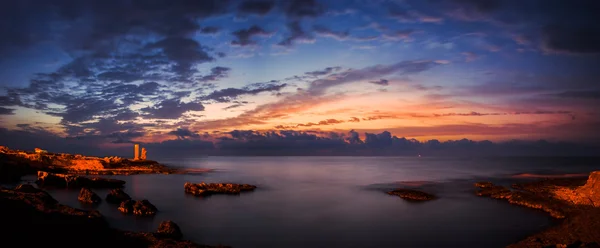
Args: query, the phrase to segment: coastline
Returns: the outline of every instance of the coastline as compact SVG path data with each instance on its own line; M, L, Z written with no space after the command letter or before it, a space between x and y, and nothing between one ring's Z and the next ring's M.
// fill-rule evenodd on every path
M599 221L600 212L598 210L600 203L594 200L598 197L595 192L600 192L599 175L596 171L588 176L580 174L544 175L523 173L509 176L509 180L513 180L522 183L514 184L509 188L501 187L486 195L509 203L543 210L550 213L556 218L560 219L557 224L507 247L592 247L599 242L600 238L595 234L594 230L600 230ZM28 159L16 156L24 167L13 166L8 169L18 170L24 168L37 170L41 168L50 171L66 171L64 175L75 176L84 174L91 175L103 175L101 174L91 174L97 171L103 173L106 169L98 168L94 170L69 170L69 167L64 165L60 168L48 166L48 162ZM417 187L427 183L426 181L410 182L400 181L403 186ZM172 173L159 173L155 170L145 170L154 174L174 174ZM208 171L203 169L192 170L192 172L200 173ZM185 173L185 171L168 168L177 173ZM127 171L126 165L122 164L120 170ZM15 191L17 189L1 189L5 192ZM148 233L137 236L150 237ZM78 213L77 209L66 212ZM53 156L61 158L66 155ZM53 221L61 222L61 220L54 219ZM7 163L2 163L5 169ZM132 175L123 173L117 175ZM529 182L522 182L525 178ZM39 167L44 164L48 167ZM19 214L18 211L9 210ZM591 196L592 200L588 201Z

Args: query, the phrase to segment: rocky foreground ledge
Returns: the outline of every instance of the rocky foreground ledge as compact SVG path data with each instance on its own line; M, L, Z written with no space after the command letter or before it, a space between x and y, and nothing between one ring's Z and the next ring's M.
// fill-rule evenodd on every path
M558 247L600 247L600 171L595 171L590 174L588 178L553 178L529 183L513 184L510 189L487 182L479 182L474 185L480 189L475 194L482 196L505 200L509 203L542 210L548 213L553 217L560 220L558 224L507 247L516 248L527 247L535 248Z
M4 188L0 187L0 218L4 227L2 244L24 247L145 247L178 247L223 248L227 246L209 246L196 244L190 241L180 240L182 236L181 231L177 225L171 221L163 222L156 232L128 232L110 228L104 217L97 211L88 211L77 209L60 204L46 192L30 185L21 185L13 189Z

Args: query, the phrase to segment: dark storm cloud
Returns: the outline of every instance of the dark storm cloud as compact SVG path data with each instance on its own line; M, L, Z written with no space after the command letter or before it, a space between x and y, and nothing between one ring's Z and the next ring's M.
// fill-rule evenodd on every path
M307 17L317 17L322 15L326 12L326 7L321 3L315 0L293 0L284 2L286 3L284 13L290 18L297 19Z
M586 54L596 54L600 53L600 28L596 27L570 28L558 26L547 26L542 31L542 48L545 52L554 53Z
M179 128L177 129L168 133L168 134L176 136L179 139L185 139L188 137L197 137L201 136L197 133L193 132L188 129L183 128Z
M173 71L184 77L188 77L197 71L191 67L199 63L209 62L215 59L207 53L197 41L188 38L174 37L169 37L154 43L147 45L148 48L160 48L165 56L173 62Z
M1 107L0 108L0 115L13 115L14 113L14 109L7 108Z
M214 26L205 26L207 27L202 27L199 31L200 33L205 34L215 34L220 32L218 31L222 30L218 27Z
M314 42L314 38L311 34L304 31L299 21L293 21L295 22L291 22L287 25L289 33L285 39L278 43L278 45L287 47L291 46L295 43L299 42L304 43L309 43Z
M282 84L267 83L263 84L256 84L252 85L242 88L227 88L219 90L214 91L206 96L202 97L202 100L212 100L218 102L230 102L242 95L255 95L264 92L276 92L287 86L287 84Z
M252 45L256 45L256 41L252 40L253 37L260 36L267 36L271 35L271 33L266 31L262 28L258 26L254 25L249 28L245 29L241 29L236 31L231 34L237 38L230 43L233 45L245 46Z
M231 70L230 68L226 67L216 66L218 67L213 67L210 72L210 74L198 78L198 81L203 82L216 81L223 78L226 78Z
M152 107L141 108L141 111L145 112L144 117L155 119L178 119L184 113L190 111L204 111L204 106L200 103L194 102L184 103L177 99L168 99L160 102Z
M270 0L246 0L241 3L238 7L238 11L243 15L249 14L262 15L260 16L265 15L271 11L274 7L275 6L275 2Z

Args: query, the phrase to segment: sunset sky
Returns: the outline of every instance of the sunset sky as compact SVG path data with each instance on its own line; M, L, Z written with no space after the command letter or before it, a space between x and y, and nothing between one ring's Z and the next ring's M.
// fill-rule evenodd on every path
M48 137L83 140L106 146L128 145L132 142L155 143L171 140L197 140L212 141L231 136L233 130L249 130L258 135L292 131L330 137L334 132L347 139L356 131L365 140L365 133L389 132L394 136L423 141L434 139L441 141L465 139L500 142L514 139L583 142L600 142L600 33L600 2L592 0L559 1L549 0L512 1L492 0L443 0L255 1L193 0L171 1L152 1L33 0L1 2L0 9L0 126L6 137Z

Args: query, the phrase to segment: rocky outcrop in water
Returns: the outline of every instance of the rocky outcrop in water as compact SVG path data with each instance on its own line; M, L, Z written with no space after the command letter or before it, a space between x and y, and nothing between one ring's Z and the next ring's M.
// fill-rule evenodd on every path
M130 200L131 200L131 197L121 189L119 188L115 189L112 189L108 194L106 197L106 200L108 203L119 204L125 201Z
M253 191L257 186L246 184L220 183L205 183L203 182L198 184L194 184L187 181L184 185L184 189L186 193L198 196L206 196L216 194L239 194L242 192Z
M78 198L79 201L86 204L97 204L101 202L101 198L95 193L90 190L91 189L85 188L81 188Z
M209 246L196 244L192 242L173 239L159 233L137 232L128 232L110 228L103 216L97 211L88 211L77 209L60 204L46 192L29 185L22 185L14 189L0 188L0 218L5 228L2 233L2 238L0 245L9 246L16 244L20 247L117 247L139 248L146 247L170 247L227 248L224 246Z
M127 200L122 202L118 208L118 210L125 214L131 214L139 216L151 216L155 215L158 210L156 207L147 200L141 200L135 201L131 200Z
M89 188L119 188L124 187L125 181L115 179L111 179L101 178L95 177L91 178L75 175L52 173L47 172L43 171L38 171L38 177L36 183L41 186L48 187L75 188L80 188L84 187Z
M574 247L600 247L600 214L600 208L598 204L600 189L600 172L592 172L588 178L550 178L528 183L512 184L513 191L501 186L476 184L480 189L476 194L505 200L510 203L536 209L541 209L556 218L563 219L556 225L507 247L517 248Z
M172 221L164 221L162 222L161 222L156 232L158 234L164 237L171 238L177 240L182 239L183 235L178 225Z
M410 189L397 189L392 191L386 192L390 195L394 195L398 196L403 199L411 201L426 201L435 199L435 196L424 192Z

